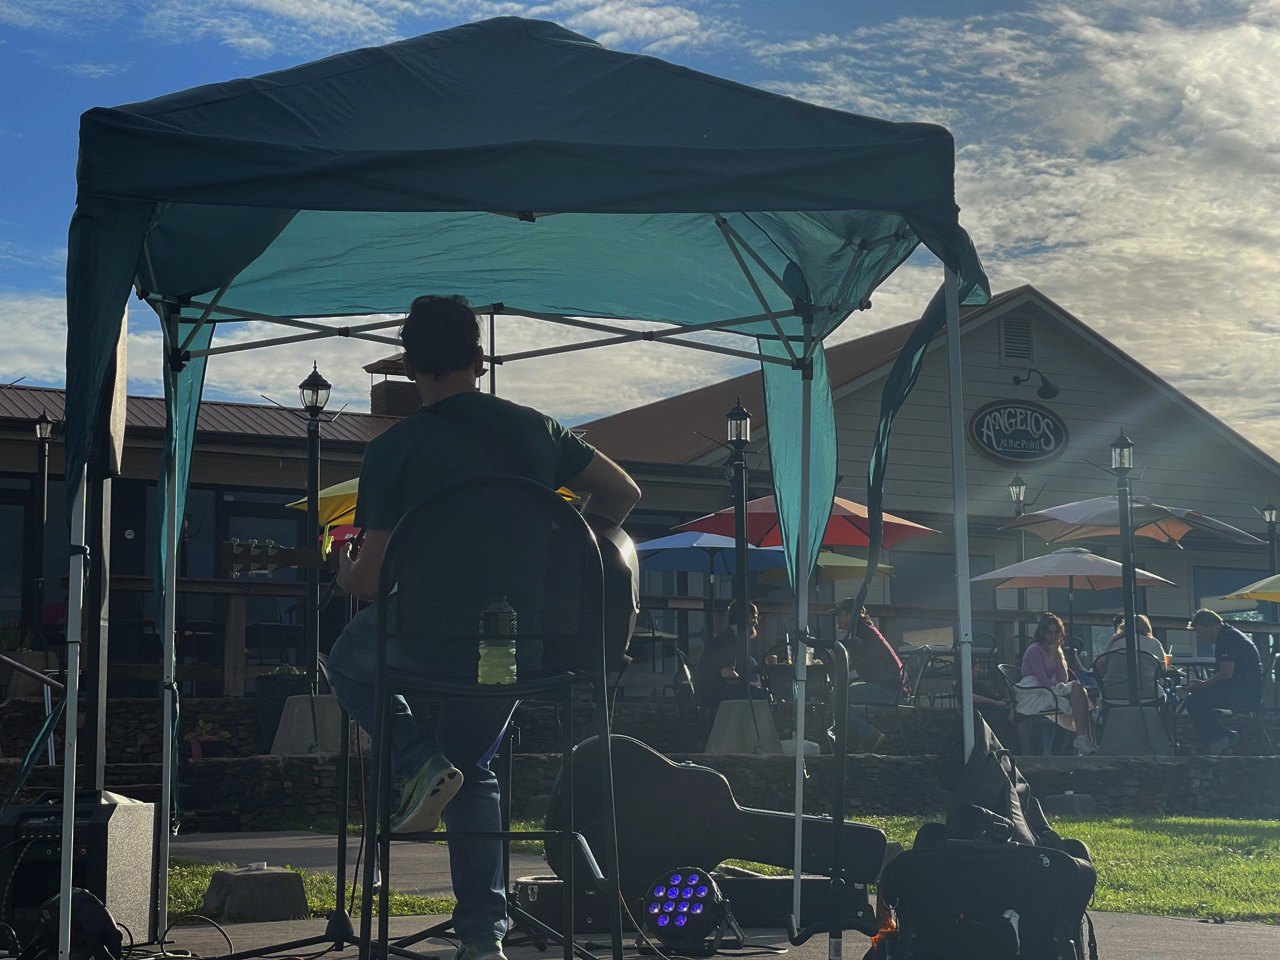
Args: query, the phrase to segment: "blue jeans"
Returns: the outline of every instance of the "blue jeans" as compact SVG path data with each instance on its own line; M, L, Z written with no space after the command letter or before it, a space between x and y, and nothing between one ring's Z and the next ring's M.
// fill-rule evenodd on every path
M849 732L861 737L868 737L878 732L875 727L868 722L863 713L855 709L856 705L875 704L895 705L898 701L900 695L878 684L860 681L855 681L849 685L847 720Z
M518 701L509 699L441 700L436 730L421 729L404 697L394 697L391 730L391 762L393 776L409 776L435 753L443 753L464 775L462 787L443 812L446 830L457 832L501 831L502 827L499 783L490 766ZM453 917L454 928L463 945L502 938L507 929L506 880L503 870L502 841L468 840L448 843L451 877L457 904ZM329 660L329 680L340 703L362 728L370 732L378 720L372 678L350 676L344 669L361 674L361 664L372 667L377 614L370 608L353 618L336 642Z

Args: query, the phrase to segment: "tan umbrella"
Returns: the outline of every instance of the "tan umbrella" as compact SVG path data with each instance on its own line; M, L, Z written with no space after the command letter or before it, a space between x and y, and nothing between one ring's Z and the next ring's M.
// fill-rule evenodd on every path
M1073 502L1024 514L999 528L1003 530L1016 529L1030 531L1050 543L1119 535L1119 498L1113 495ZM1145 497L1133 497L1131 513L1132 530L1135 537L1142 537L1175 544L1191 533L1242 544L1254 545L1264 543L1260 539L1235 527L1187 508L1162 506Z
M1030 559L971 578L972 582L985 581L998 581L996 588L1064 588L1068 590L1068 636L1073 633L1074 592L1077 586L1091 590L1115 589L1123 586L1123 564L1094 554L1084 548L1066 547L1044 556ZM1135 568L1136 585L1142 587L1177 586L1172 582L1142 569Z
M819 551L816 566L811 578L812 583L821 583L863 578L868 562L861 558L842 555L829 551ZM758 575L760 580L788 582L790 576L784 567L765 570ZM877 576L891 575L892 567L884 563L877 565Z

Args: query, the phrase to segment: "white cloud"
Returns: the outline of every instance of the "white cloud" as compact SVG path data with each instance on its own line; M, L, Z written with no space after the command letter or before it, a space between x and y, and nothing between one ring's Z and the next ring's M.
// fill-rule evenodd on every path
M0 292L0 329L3 333L4 348L0 353L0 383L8 383L21 377L33 384L62 385L65 375L65 303L62 296Z
M851 33L759 47L762 66L795 79L772 84L793 95L872 115L945 123L958 138L957 191L963 218L992 276L993 290L1031 282L1143 363L1267 449L1280 453L1280 400L1274 400L1274 310L1280 294L1280 131L1275 124L1275 91L1280 88L1280 3L1079 2L1037 5L1022 13L954 20L903 20ZM876 300L893 301L896 276ZM876 310L848 326L875 325Z

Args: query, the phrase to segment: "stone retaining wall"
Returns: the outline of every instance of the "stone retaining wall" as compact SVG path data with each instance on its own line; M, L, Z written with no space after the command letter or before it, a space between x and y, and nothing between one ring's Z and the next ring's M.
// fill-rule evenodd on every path
M1069 790L1094 796L1103 815L1171 815L1273 818L1280 807L1280 758L1224 757L1132 758L1030 758L1019 765L1040 798ZM265 829L285 826L330 829L336 824L337 758L331 755L210 759L180 764L178 797L187 826L202 829ZM861 814L936 814L944 808L947 796L933 777L932 758L861 755L849 759L846 812L852 819ZM731 784L736 801L742 806L776 810L793 809L793 760L785 757L677 755L672 760L688 760L720 770ZM558 756L524 753L515 757L513 803L518 816L534 797L549 794L559 767ZM156 800L159 764L120 764L107 767L107 786L137 799ZM809 758L805 794L805 811L822 815L832 809L833 758ZM28 801L43 790L59 790L62 776L58 767L39 766L22 796ZM350 818L358 820L362 784L352 765ZM0 760L0 791L6 791L19 765L17 760ZM629 780L626 770L618 770L619 790L644 791L646 784Z

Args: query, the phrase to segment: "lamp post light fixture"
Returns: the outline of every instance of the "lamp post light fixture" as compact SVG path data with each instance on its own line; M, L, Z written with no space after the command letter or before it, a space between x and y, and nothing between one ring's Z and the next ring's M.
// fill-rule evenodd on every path
M298 386L302 408L307 417L307 505L304 543L307 549L319 549L321 533L319 526L319 503L320 416L329 400L332 386L318 371L318 365L313 361L313 370ZM304 606L304 646L307 676L313 693L317 691L319 647L319 572L318 566L310 566L305 570L306 596Z
M1267 505L1262 508L1261 512L1267 527L1268 559L1268 571L1272 576L1280 572L1277 555L1277 508L1272 501L1268 501ZM1274 623L1280 621L1280 604L1270 603L1269 619Z
M726 414L727 440L731 450L732 483L735 523L735 541L734 600L737 617L736 628L742 651L740 675L745 683L749 683L749 673L746 668L750 650L750 607L747 585L748 552L747 537L747 513L748 491L745 450L750 440L750 413L743 407L739 397L733 409Z
M1111 446L1111 469L1117 480L1117 492L1121 549L1123 606L1128 670L1128 686L1129 702L1131 706L1139 706L1139 672L1135 617L1136 613L1134 560L1131 509L1132 502L1129 475L1133 468L1133 443L1122 430Z
M1007 486L1013 505L1015 518L1020 518L1024 514L1025 505L1026 483L1020 475L1015 474ZM1018 588L1017 594L1019 655L1025 652L1026 642L1026 625L1025 621L1026 599L1026 588ZM1025 560L1025 533L1020 528L1018 532L1017 561L1021 562Z
M30 632L35 640L43 641L45 593L45 542L46 536L49 468L49 449L53 434L54 423L43 409L33 425L37 443L37 464L34 495L34 510L36 529L34 548L30 553L33 572L31 599L33 609L30 625Z

